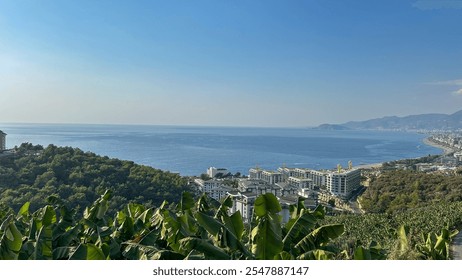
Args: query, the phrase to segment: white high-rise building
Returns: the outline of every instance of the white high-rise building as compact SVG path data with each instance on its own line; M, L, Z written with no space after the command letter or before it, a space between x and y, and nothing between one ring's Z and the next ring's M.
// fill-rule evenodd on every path
M210 167L207 170L207 174L210 178L214 178L219 174L221 174L221 176L224 176L228 174L230 172L226 169L224 168L220 168Z
M335 195L337 195L343 198L347 198L351 193L351 192L360 187L361 173L360 169L352 169L350 170L345 170L328 172L326 175L326 184L328 191Z
M0 130L0 152L4 150L6 150L6 136L7 134Z

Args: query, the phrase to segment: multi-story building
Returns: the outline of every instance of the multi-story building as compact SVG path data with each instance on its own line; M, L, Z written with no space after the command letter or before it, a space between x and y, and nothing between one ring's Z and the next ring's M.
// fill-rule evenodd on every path
M269 184L274 184L285 181L283 179L283 174L279 172L271 171L264 170L261 175L261 179Z
M326 172L323 171L311 170L308 176L308 178L312 180L314 186L319 187L326 186Z
M286 180L290 177L294 177L296 173L296 168L290 168L283 166L285 167L281 167L277 169L278 172L283 174L284 180Z
M212 189L208 192L206 192L208 196L218 201L222 200L224 198L229 195L230 192L234 191L234 189L228 186L224 186L220 187Z
M226 169L224 168L220 168L210 167L207 170L207 174L210 178L214 178L218 175L221 174L221 176L224 176L228 174L230 172Z
M234 212L240 211L242 218L244 223L250 223L252 220L254 208L254 204L256 199L258 195L252 192L237 192L235 193L231 193L231 195L233 199L233 206L231 209L231 213L236 213Z
M360 169L352 169L350 170L342 170L333 172L328 172L326 175L326 185L327 189L330 193L341 197L342 198L346 198L356 189L360 187L361 173Z
M289 185L300 189L313 189L313 183L312 179L307 178L293 177L289 177L287 181Z
M201 179L195 179L195 181L194 181L197 186L199 192L201 193L205 193L210 197L216 200L220 200L225 197L228 193L234 190L234 189L230 187L223 184L223 181L215 180L209 180L205 181Z
M257 167L255 168L251 168L249 171L249 177L250 179L261 180L262 178L262 174L263 170Z
M4 151L5 149L6 151L6 136L7 134L0 130L0 152Z

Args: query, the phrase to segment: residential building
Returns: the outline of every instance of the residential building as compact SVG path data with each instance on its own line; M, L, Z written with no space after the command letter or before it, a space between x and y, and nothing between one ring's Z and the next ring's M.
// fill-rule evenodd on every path
M230 194L233 199L233 206L230 210L231 213L236 213L234 212L240 211L242 218L244 223L250 223L252 220L254 208L254 204L256 199L258 195L252 192L237 192L235 193L230 193Z
M223 176L227 175L230 172L225 168L221 168L209 167L207 170L207 175L211 178L215 178L217 176L221 176L219 175L220 173L222 177Z
M6 136L7 134L0 130L0 152L6 150Z
M352 170L347 170L331 171L326 174L326 185L327 189L330 193L341 197L342 198L346 198L356 189L360 187L361 173L360 169L350 169Z
M313 186L318 187L326 186L326 172L323 171L311 170L308 176L308 178L312 180L313 182Z
M282 195L281 194L281 187L275 185L271 185L266 182L262 180L240 180L238 184L238 187L240 191L245 192L251 192L259 195L262 194L268 193L272 193L276 196Z
M298 177L289 177L287 181L289 185L300 189L313 189L313 180L308 178Z
M261 180L262 178L262 174L263 170L257 167L255 168L251 168L249 171L249 177L250 179Z
M283 179L283 174L279 172L271 171L264 170L261 175L261 179L266 182L270 184L274 184L285 181Z
M284 180L286 180L290 177L294 177L296 173L295 173L297 168L290 168L283 166L285 167L281 167L277 169L278 172L283 174Z
M212 189L208 192L206 192L208 196L218 201L219 201L223 199L227 196L228 196L230 192L234 191L235 190L231 187L227 186L223 186L216 188Z
M213 180L213 179L205 181L201 179L195 179L194 181L197 187L198 192L201 193L205 193L210 197L216 200L220 200L225 197L228 193L233 191L234 190L231 186L224 185L223 181L217 180Z

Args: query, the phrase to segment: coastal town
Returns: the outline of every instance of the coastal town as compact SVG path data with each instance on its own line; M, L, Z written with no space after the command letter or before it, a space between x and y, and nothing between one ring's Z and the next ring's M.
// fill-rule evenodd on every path
M432 155L416 159L407 159L367 165L354 166L350 160L345 167L339 164L331 170L316 170L308 168L294 168L283 165L275 170L267 170L257 166L248 170L248 175L232 174L227 168L209 167L206 172L199 177L192 177L190 184L198 194L205 193L212 198L219 201L227 196L232 196L233 202L232 213L240 211L245 221L249 222L252 218L254 200L261 194L272 193L278 198L283 208L281 215L284 222L289 219L289 206L298 203L299 197L303 197L306 208L313 208L321 204L333 211L356 213L363 213L357 198L365 189L373 177L380 176L381 172L392 169L399 170L413 170L428 173L439 173L449 175L458 175L462 173L462 132L448 132L444 133L435 133L424 140L425 144L442 149L443 153L439 155ZM6 149L6 138L7 134L0 130L0 156L9 156L13 150Z
M380 176L381 172L392 169L412 170L428 173L439 173L447 175L457 175L461 173L462 159L462 135L458 133L434 134L425 140L425 144L439 148L443 150L442 155L432 155L416 159L408 159L376 164L358 166L354 167L351 160L346 168L339 165L334 170L315 170L307 168L293 168L285 166L280 167L276 170L266 170L259 167L250 168L248 176L234 176L225 168L209 167L206 172L199 178L195 178L193 184L198 193L205 193L213 199L220 200L229 195L233 198L232 213L240 211L244 220L248 222L252 219L253 205L256 198L259 194L272 193L277 197L283 208L281 214L283 223L289 220L289 206L297 203L299 197L303 197L306 208L313 208L321 204L334 211L356 213L362 213L361 207L356 199L368 185L372 177Z
M324 170L320 171L304 168L291 168L283 166L275 170L266 170L256 167L249 170L249 176L242 178L227 179L228 169L211 167L207 169L206 176L202 176L194 180L195 185L198 193L206 193L214 199L219 200L229 195L233 198L233 206L230 213L240 211L244 220L249 223L252 218L254 200L261 194L270 193L274 194L279 200L283 209L281 214L283 222L287 222L289 218L289 206L297 203L299 197L305 197L304 203L306 207L312 208L316 207L320 202L345 209L352 210L346 202L356 191L361 189L361 169L352 167L351 162L349 166L346 170L339 165L337 171Z

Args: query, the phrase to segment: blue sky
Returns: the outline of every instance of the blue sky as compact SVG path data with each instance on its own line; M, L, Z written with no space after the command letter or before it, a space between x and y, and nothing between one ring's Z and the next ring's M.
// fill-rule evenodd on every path
M400 116L425 113L452 113L462 108L462 1L438 0L260 0L246 1L242 0L94 1L0 0L0 122L89 123L254 126L309 126L324 123L338 123L394 115Z

